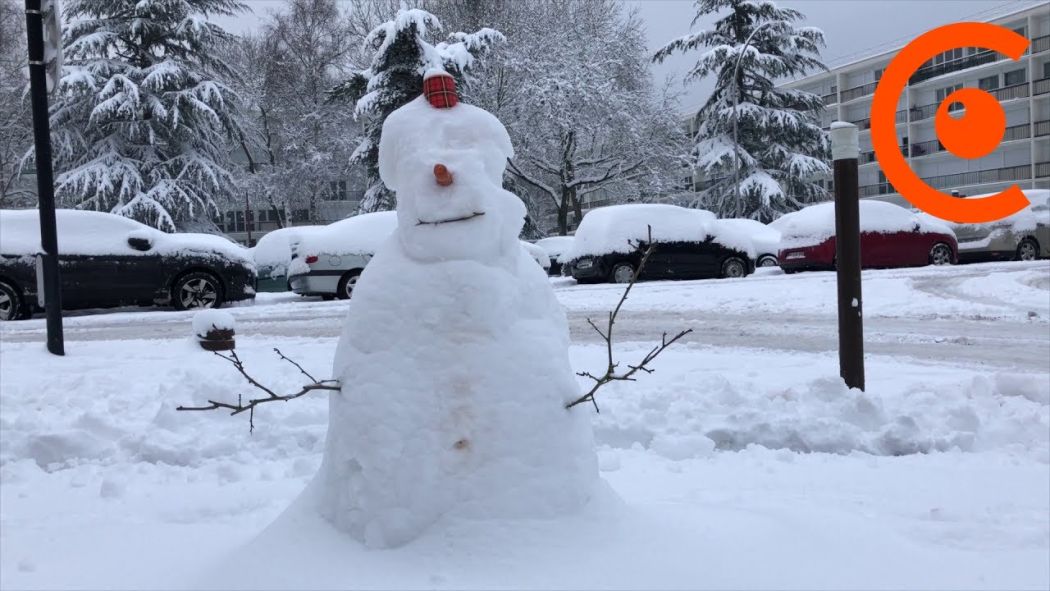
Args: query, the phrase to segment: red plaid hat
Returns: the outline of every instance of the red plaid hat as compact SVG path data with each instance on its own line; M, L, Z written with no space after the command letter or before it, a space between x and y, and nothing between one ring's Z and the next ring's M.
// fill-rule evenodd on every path
M434 72L428 72L424 79L423 88L423 93L431 105L436 108L450 108L456 106L458 100L455 79L446 72L436 71Z

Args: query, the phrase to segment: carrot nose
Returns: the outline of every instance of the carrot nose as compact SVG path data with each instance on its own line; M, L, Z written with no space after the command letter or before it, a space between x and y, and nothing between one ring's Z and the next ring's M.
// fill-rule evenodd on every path
M433 171L438 185L445 187L450 186L453 182L453 178L452 174L445 165L439 163L435 165Z

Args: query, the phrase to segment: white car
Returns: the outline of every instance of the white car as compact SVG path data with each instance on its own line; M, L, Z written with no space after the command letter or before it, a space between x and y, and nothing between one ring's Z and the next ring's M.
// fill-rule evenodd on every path
M291 258L288 269L288 280L292 291L301 295L319 295L327 299L337 298L344 299L350 298L357 279L379 246L393 233L397 226L397 212L390 211L357 215L305 233L294 234L290 242Z
M551 260L546 251L534 244L524 241L520 241L522 246L544 271L548 273L550 272Z
M551 264L548 270L549 275L556 276L561 275L564 264L568 260L563 260L563 256L569 253L573 249L574 238L571 236L552 236L535 241L535 245L543 249L550 258Z

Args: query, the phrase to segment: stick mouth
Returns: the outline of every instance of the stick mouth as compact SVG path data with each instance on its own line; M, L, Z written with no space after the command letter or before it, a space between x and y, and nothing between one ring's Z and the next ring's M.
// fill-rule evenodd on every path
M484 215L484 212L473 212L471 214L459 217L440 220L430 221L418 220L416 225L437 225L465 221L479 217Z

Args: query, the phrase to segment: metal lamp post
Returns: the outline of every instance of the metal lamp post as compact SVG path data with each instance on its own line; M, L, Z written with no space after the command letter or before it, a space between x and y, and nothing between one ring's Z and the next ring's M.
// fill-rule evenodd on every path
M738 132L738 111L740 96L740 86L738 78L738 74L741 61L745 51L750 45L753 39L758 32L772 25L774 23L767 22L753 29L747 38L736 60L733 72L734 91L733 130L734 154L734 191L735 195L734 206L734 217L740 217L741 213L739 187L740 183L739 174L739 155Z

